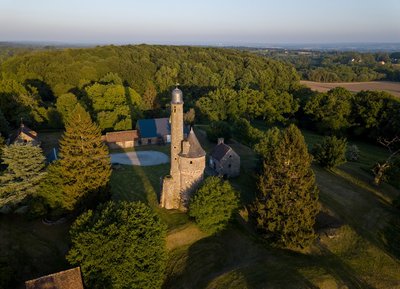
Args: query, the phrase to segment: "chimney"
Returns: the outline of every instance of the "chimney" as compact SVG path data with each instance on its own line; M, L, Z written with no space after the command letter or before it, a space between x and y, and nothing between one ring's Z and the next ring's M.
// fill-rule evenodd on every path
M217 145L225 143L224 142L224 138L218 138Z

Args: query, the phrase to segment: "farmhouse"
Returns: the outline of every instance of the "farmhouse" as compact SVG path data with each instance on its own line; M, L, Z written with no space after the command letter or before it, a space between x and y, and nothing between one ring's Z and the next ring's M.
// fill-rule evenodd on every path
M219 138L217 144L211 152L209 160L209 165L218 175L226 177L234 177L240 175L240 156L229 146L225 144L223 138Z
M76 268L71 269L52 274L48 275L32 280L26 281L25 283L26 289L84 289L83 285L82 280L80 268L76 266Z
M127 131L108 132L105 136L102 136L102 140L106 143L108 147L112 149L119 148L130 148L135 146L138 145L139 139L138 133L137 130L129 130Z
M157 118L153 119L141 119L137 121L136 128L139 132L139 144L162 144L171 142L171 126L168 118Z
M12 134L11 135L8 141L8 144L19 143L30 143L34 145L40 145L40 142L38 138L37 133L28 127L21 123L20 128Z

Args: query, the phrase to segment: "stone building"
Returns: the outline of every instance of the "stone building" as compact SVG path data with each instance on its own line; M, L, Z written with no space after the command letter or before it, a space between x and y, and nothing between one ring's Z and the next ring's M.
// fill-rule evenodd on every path
M137 121L136 128L139 132L139 143L143 145L150 144L163 144L171 142L171 132L170 123L168 118L155 118L153 119L141 119Z
M209 166L214 169L217 174L224 177L234 177L240 175L240 157L230 146L225 144L223 138L219 138L216 147L211 151L209 159Z
M107 132L106 135L102 136L102 139L105 144L111 149L126 148L131 148L138 145L139 138L137 130L126 130L128 131Z
M9 139L8 144L19 143L30 143L34 145L40 145L40 141L39 141L37 133L28 127L26 126L21 122L20 128L11 135Z
M185 211L192 193L203 179L206 159L206 153L202 148L192 128L185 139L184 136L183 111L183 98L182 91L177 88L172 91L171 110L171 164L170 175L164 177L162 187L160 206L169 209L177 209Z

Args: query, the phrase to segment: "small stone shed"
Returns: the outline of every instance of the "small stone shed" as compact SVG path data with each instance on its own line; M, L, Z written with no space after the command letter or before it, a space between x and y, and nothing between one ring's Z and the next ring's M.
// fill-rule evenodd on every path
M20 128L13 133L11 134L9 139L8 144L19 143L30 143L34 145L40 145L40 141L39 141L37 133L33 130L21 123Z
M138 131L136 130L129 130L127 131L108 132L105 136L102 136L103 141L107 144L108 147L112 149L121 148L131 148L137 145L138 145L139 139Z
M219 138L217 144L211 152L209 158L209 166L219 175L227 178L239 176L240 172L240 157L229 145L225 144L223 138Z

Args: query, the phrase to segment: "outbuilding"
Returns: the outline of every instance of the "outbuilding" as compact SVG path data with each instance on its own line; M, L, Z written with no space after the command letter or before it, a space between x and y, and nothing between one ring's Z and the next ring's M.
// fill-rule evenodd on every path
M239 176L240 172L240 157L229 145L225 144L223 138L219 138L217 144L211 152L209 159L209 166L219 175L227 178Z

